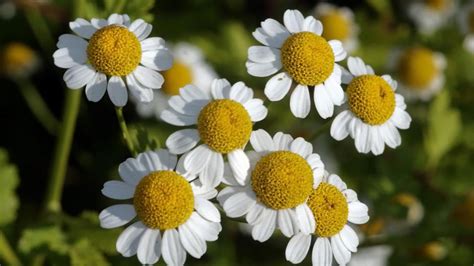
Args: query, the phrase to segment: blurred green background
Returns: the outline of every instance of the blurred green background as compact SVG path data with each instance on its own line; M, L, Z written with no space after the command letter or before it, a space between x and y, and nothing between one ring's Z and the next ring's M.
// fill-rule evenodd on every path
M13 77L6 72L2 61L0 100L0 213L0 264L9 265L12 261L7 242L23 265L139 265L137 257L123 258L115 250L115 241L122 229L104 230L98 226L97 212L112 204L100 192L104 181L118 178L117 166L130 155L122 141L113 105L106 97L98 103L88 102L83 94L63 192L61 214L49 214L42 211L56 136L42 127L27 104L24 94L25 87L34 86L56 118L60 118L66 89L62 77L64 71L54 66L52 56L58 36L70 32L67 24L80 14L87 18L105 17L114 12L128 13L133 18L144 18L153 25L153 36L161 36L168 42L186 41L199 46L220 77L226 78L232 83L242 80L262 99L266 78L254 78L246 73L247 48L256 43L251 34L263 19L272 18L281 21L285 9L298 9L308 16L319 1L291 0L184 0L180 1L152 0L7 1L3 0L13 12L0 19L0 50L12 42L20 42L30 47L38 56L38 68L27 78ZM474 261L474 76L474 56L462 48L464 36L453 19L430 36L420 34L406 15L407 0L329 1L352 8L360 30L359 47L353 54L361 57L379 73L387 73L388 56L396 48L422 45L444 54L447 59L446 83L441 93L430 101L409 103L407 109L413 119L410 129L401 132L403 144L395 150L387 148L381 156L357 154L352 138L337 143L326 131L314 141L315 149L331 171L336 171L370 208L371 221L359 230L364 239L359 248L381 245L390 246L392 250L388 265L472 265ZM208 253L200 260L187 256L187 265L288 265L283 254L288 239L277 233L264 244L253 241L235 220L223 219L223 230L218 241L208 243ZM313 109L306 120L295 119L289 111L288 98L270 105L268 118L257 125L273 133L281 131L297 136L310 137L324 122ZM168 135L176 129L154 119L140 119L130 101L123 111L137 142L144 149L161 147ZM302 264L311 264L310 255Z

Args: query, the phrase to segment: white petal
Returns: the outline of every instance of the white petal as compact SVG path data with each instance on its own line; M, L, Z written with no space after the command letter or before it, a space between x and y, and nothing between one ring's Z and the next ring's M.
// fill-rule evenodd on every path
M336 116L336 117L332 123L330 131L331 136L335 139L339 141L343 140L347 137L349 133L348 129L349 121L350 123L352 117L350 111L346 110Z
M160 119L170 124L177 126L186 126L196 124L197 120L197 116L192 116L184 115L172 110L166 109L160 114Z
M136 186L142 178L148 174L149 174L149 170L145 169L145 168L137 159L133 158L128 158L127 160L119 165L119 174L124 181L133 186Z
M166 145L170 152L174 154L182 154L194 148L199 141L200 140L199 133L196 129L183 129L176 132L170 135L166 141Z
M137 250L142 234L146 230L146 226L140 221L138 221L131 225L126 228L120 235L117 240L116 244L116 248L119 253L125 257L130 257L136 254Z
M74 21L69 23L69 26L73 32L82 37L88 39L95 33L97 29L93 26L87 20L80 18L78 18Z
M349 203L349 210L348 221L355 224L362 224L366 223L369 219L368 212L368 207L364 204L360 202L356 201L357 202L353 202Z
M124 21L124 16L117 14L113 13L115 14L111 14L108 18L107 21L109 25L115 24L119 25L123 25ZM129 20L128 16L125 15L128 19Z
M323 31L323 27L322 23L318 20L311 16L309 16L305 18L303 25L303 31L304 31L312 32L318 35L321 35Z
M245 218L248 223L248 224L253 225L260 223L262 217L261 213L262 215L263 210L267 208L260 203L256 203L248 212Z
M258 152L266 152L275 150L274 144L272 139L270 135L264 130L263 129L259 129L259 130L254 131L251 133L250 142L254 150Z
M305 203L298 205L295 209L296 213L296 217L302 233L306 234L310 234L314 232L315 230L316 225L315 223L315 219L311 210L306 203Z
M273 76L266 84L264 92L267 97L268 97L270 101L279 101L285 97L290 89L292 82L292 78L285 72L283 72Z
M298 234L291 238L286 248L285 252L285 256L287 260L294 264L298 264L302 262L306 256L308 252L311 245L311 235L307 235L300 233L298 233ZM313 265L317 266L316 264Z
M87 84L94 78L95 74L95 72L93 68L88 65L76 65L66 71L63 78L68 88L74 89L78 89L81 88Z
M370 150L371 144L371 140L369 137L369 128L370 126L364 123L358 119L353 119L353 121L356 121L355 131L355 135L354 136L356 149L361 153L368 153Z
M374 155L379 155L383 153L385 145L384 144L384 140L379 129L381 127L379 126L373 126L372 128L371 126L369 133L370 133L370 137L372 140L371 150Z
M381 126L381 134L384 140L384 141L389 147L394 148L398 147L401 143L401 138L400 134L395 126L390 122L391 123L386 123Z
M209 96L204 90L200 89L193 85L187 85L180 89L180 96L187 102L192 102L198 100L209 100Z
M233 175L237 182L241 185L245 185L247 181L249 173L250 164L249 159L245 153L242 149L237 149L227 154L228 159L230 167L232 171Z
M342 241L338 235L331 237L331 244L335 260L337 261L339 265L346 265L349 261L351 257L351 254L349 250L348 251L342 242Z
M104 185L104 186L102 190L102 194L110 198L120 200L129 199L133 197L136 188L124 182L120 181L112 180L114 181L107 181Z
M105 19L101 19L93 18L91 19L91 23L95 28L99 29L108 25L108 21Z
M332 49L335 57L335 61L338 62L343 60L346 58L347 54L342 45L341 41L337 40L331 40L328 42Z
M395 126L401 129L408 129L410 125L411 121L411 118L409 114L405 111L399 108L395 108L395 110L391 118L390 117L390 121L392 121Z
M312 153L313 149L313 146L308 142L303 139L304 138L299 137L293 141L290 146L290 149L291 151L300 155L304 158Z
M333 115L334 107L333 103L330 96L329 96L325 87L323 84L321 84L314 87L314 102L317 110L321 118L325 119L330 117Z
M200 174L200 179L202 183L204 186L213 187L217 187L220 183L222 179L224 172L224 162L223 158L221 154L216 152L211 152L210 155L209 159Z
M155 152L149 151L139 154L137 158L140 163L148 170L151 172L159 170L174 170L177 162L177 155L171 154L168 150L164 149L160 149Z
M222 229L221 225L219 223L211 222L203 218L198 214L194 212L192 214L186 223L204 240L207 241L214 241L218 239L218 235L219 233Z
M264 242L270 238L274 231L276 227L276 221L277 211L272 209L266 208L264 209L263 209L261 214L261 218L258 224L254 225L252 229L252 235L253 239L260 242Z
M86 60L87 58L86 49L88 45L88 42L82 38L72 34L64 34L60 36L58 41L56 45L57 45L58 48L68 48L71 52L75 50L81 50L85 57L86 55Z
M143 85L148 88L157 89L161 88L164 81L164 80L163 76L159 73L150 69L141 66L137 66L133 73L134 77Z
M353 190L351 189L347 189L343 191L343 193L346 198L348 203L350 203L354 201L358 201L357 197L357 193Z
M160 50L145 51L142 53L141 64L151 69L158 71L162 71L170 69L173 63L173 58L170 52L166 49L158 49Z
M253 91L242 82L236 82L231 88L229 98L242 104L243 104L250 100L253 96Z
M118 107L122 107L125 106L128 100L128 95L124 81L120 77L114 76L109 79L108 87L107 85L107 90L109 97L114 105Z
M255 98L246 102L244 105L245 108L249 114L251 119L251 121L256 122L263 120L267 115L268 111L266 107L263 104L263 100Z
M304 18L300 11L296 10L287 10L284 14L284 23L287 29L292 33L297 33L303 31Z
M333 72L330 76L324 83L324 85L326 89L327 94L329 95L332 102L333 103L338 106L342 104L344 101L344 92L341 86L341 71L340 67L336 64L335 63Z
M196 120L200 112L203 107L209 103L209 100L205 99L197 99L189 101L187 101L180 95L177 95L170 97L168 101L168 105L175 111L179 113L187 116L196 117ZM198 88L192 85L186 85L185 87L180 89L182 90L191 86L197 89L199 89Z
M273 139L275 150L290 150L290 146L293 140L293 139L290 134L285 134L281 132L277 132L274 136Z
M226 200L222 206L226 213L228 217L233 218L239 217L245 215L249 210L251 208L256 204L256 196L249 190L251 189L246 189L246 190L238 192L231 196Z
M162 250L161 248L163 258L168 265L184 265L186 258L186 253L184 248L181 243L178 231L175 229L169 229L164 232L162 240Z
M211 92L214 99L225 99L230 98L230 92L231 86L229 82L225 79L214 79L211 85Z
M115 228L123 225L131 221L136 215L136 213L133 205L127 204L119 204L117 205L113 205L101 211L100 215L99 213L100 226L107 229L111 228Z
M285 209L281 210L278 210L277 217L278 226L280 229L283 235L287 236L285 237L290 237L294 235L298 230L298 227L299 226L295 225L294 215L295 216L294 210L290 209Z
M398 85L396 80L392 79L390 75L383 75L382 78L390 85L393 90L397 90L396 89Z
M347 249L352 252L357 252L357 247L359 244L359 240L356 233L355 232L350 226L346 225L345 224L343 228L338 234L341 239L342 242Z
M367 71L365 63L358 57L349 57L347 61L348 67L352 75L353 74L355 76L359 76L368 74Z
M258 27L252 34L256 40L265 45L275 48L280 48L286 39L288 38L289 34L290 33L286 34L283 32L279 34L271 36L263 29L264 28ZM274 34L274 32L271 33Z
M139 261L143 264L153 264L157 262L161 254L161 241L160 230L147 229L143 234L140 241L138 245L137 253L137 257Z
M148 51L157 50L165 48L165 40L159 37L151 37L141 41L141 48L142 52Z
M331 174L327 179L327 183L333 185L341 191L347 189L347 185L342 180L339 176L335 174Z
M246 64L247 71L250 75L258 77L266 77L274 74L279 70L280 70L282 66L280 61L276 61L269 63L256 63L251 61L247 61Z
M292 114L296 117L300 118L304 118L309 114L310 110L311 103L310 98L308 87L305 85L297 85L291 96L290 101L290 107Z
M86 85L86 89L85 90L86 96L89 101L96 102L100 101L104 95L106 91L107 85L107 79L106 75L101 73L97 72L92 80Z
M196 258L199 258L206 252L207 248L205 241L193 230L188 223L185 223L180 226L179 227L179 236L182 244L186 251L192 256Z
M280 60L280 51L274 48L272 48L265 46L251 46L248 50L248 59L254 62L259 63L269 63L278 60Z
M138 81L132 71L132 73L126 76L126 81L130 92L139 102L144 103L148 103L152 101L154 97L154 93L151 88L145 86Z
M71 50L67 48L60 48L53 53L54 63L57 66L61 68L65 68L67 69L76 66L84 64L87 60L87 55L85 54L85 50L83 51L75 50Z
M194 207L199 214L203 217L212 222L220 222L221 220L220 214L218 210L214 205L214 204L207 200L200 197L195 197Z
M288 38L290 34L286 28L276 20L269 18L262 22L261 25L265 35L269 37L269 40L267 41L269 45L275 48L280 48L284 41Z
M145 39L151 33L152 29L152 25L151 25L147 23L143 20L141 19L137 19L129 26L129 30L134 33L137 38L141 41Z
M186 170L193 174L199 174L204 168L209 161L213 152L204 144L203 144L190 151L189 153L186 157L184 161L184 166Z
M315 265L321 265L328 266L332 265L332 249L330 243L328 239L324 237L318 237L316 241L313 248L312 255L312 264Z

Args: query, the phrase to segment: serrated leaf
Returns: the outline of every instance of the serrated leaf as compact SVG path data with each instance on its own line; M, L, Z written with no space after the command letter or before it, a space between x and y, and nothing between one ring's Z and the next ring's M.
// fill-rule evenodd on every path
M448 91L445 90L437 96L430 106L428 114L428 127L426 133L424 144L425 150L428 160L428 167L435 167L443 156L456 144L462 125L460 116L460 112L456 109L450 107L450 96Z
M56 226L51 226L47 227L44 227L32 229L28 229L24 230L20 239L19 244L19 249L22 253L29 254L34 250L45 249L50 252L55 252L62 255L66 254L68 251L68 245L66 242L66 237L64 233Z
M15 220L18 207L19 203L15 191L17 187L19 182L19 178L18 173L16 166L8 163L8 154L6 150L0 148L0 210L0 226L5 225Z
M91 265L98 266L106 266L110 265L102 254L86 239L81 239L72 246L69 253L71 260L71 265L76 266L87 266Z

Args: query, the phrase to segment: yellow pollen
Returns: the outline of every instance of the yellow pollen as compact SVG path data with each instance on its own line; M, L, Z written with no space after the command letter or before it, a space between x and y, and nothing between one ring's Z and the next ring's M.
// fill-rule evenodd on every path
M161 89L162 91L171 96L179 94L179 89L192 82L193 81L191 69L187 65L182 63L178 61L175 61L172 67L168 70L163 72L164 80L165 80L162 88Z
M395 95L389 84L381 77L374 75L363 75L354 78L349 84L347 88L348 102L351 111L365 123L372 125L378 125L382 124L390 118L394 111L395 107Z
M416 48L407 49L401 56L398 63L398 70L401 81L406 85L411 88L420 90L424 89L429 86L438 73L438 68L435 62L434 54L431 50L424 48L418 47Z
M292 208L297 206L305 201L312 191L313 177L312 169L303 157L295 153L287 151L276 151L263 156L257 163L251 175L251 185L258 199L267 206L276 210L283 209Z
M331 40L335 39L340 40L345 40L349 38L350 34L350 23L342 13L342 12L334 10L325 14L320 17L320 21L322 22L324 29L322 35L326 40Z
M439 11L440 11L444 10L447 6L448 5L448 1L451 1L449 0L425 0L425 4L432 9Z
M164 171L159 171L153 172L143 178L139 183L136 188L133 201L138 218L149 228L163 230L175 228L187 221L194 209L194 195L191 187L188 181L174 171Z
M102 28L95 32L89 41L87 48L87 54L89 62L96 70L109 76L125 76L132 72L139 65L141 58L141 45L136 36L125 27L116 25L111 25Z
M225 154L239 148L243 148L250 138L250 135L252 131L252 122L248 113L244 107L238 102L228 99L223 99L221 100L214 100L207 104L200 112L197 125L201 140L211 148L217 152Z
M326 183L320 183L317 189L313 190L308 199L307 203L315 218L316 226L315 234L322 237L330 237L335 235L342 230L348 219L348 205L345 196L333 185Z
M28 71L35 63L36 59L36 55L34 51L30 48L24 44L15 42L7 45L3 50L1 56L1 67L5 73L12 74L20 74L24 71Z
M310 32L301 32L292 35L285 41L281 48L281 58L284 69L300 84L312 86L317 85L322 83L330 76L333 71L335 59L333 51L328 42L322 37Z

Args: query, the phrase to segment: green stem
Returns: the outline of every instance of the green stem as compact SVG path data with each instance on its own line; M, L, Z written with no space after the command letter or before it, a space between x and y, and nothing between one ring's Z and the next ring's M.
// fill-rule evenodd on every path
M123 107L117 107L116 109L116 113L117 117L122 133L123 138L130 152L134 157L137 156L137 152L134 147L133 143L128 130L126 122L123 115L122 108Z
M328 119L325 123L320 126L308 139L308 140L313 141L317 139L320 136L330 129L331 123L332 123L332 119Z
M81 100L82 90L77 90L67 89L65 103L63 113L63 119L55 149L49 182L47 192L47 197L45 205L46 211L55 213L61 211L61 199L64 182L74 133Z
M8 265L16 266L21 265L21 263L19 259L10 245L6 237L3 233L4 232L0 231L0 257L1 257L6 261Z
M52 38L52 35L46 22L44 18L37 10L32 8L25 9L25 16L35 36L43 50L48 54L54 47L55 42Z
M34 85L27 79L17 79L15 80L22 95L33 114L45 129L52 135L56 135L59 127L59 123L55 116L52 113Z

